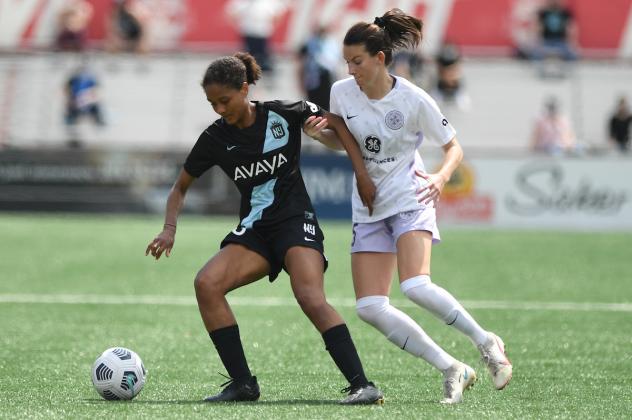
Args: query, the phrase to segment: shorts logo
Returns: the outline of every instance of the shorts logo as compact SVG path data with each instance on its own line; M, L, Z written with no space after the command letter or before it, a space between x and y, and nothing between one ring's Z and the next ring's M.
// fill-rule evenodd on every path
M376 154L380 152L381 148L381 143L380 139L375 136L371 135L367 137L366 137L364 141L364 146L366 150L372 153Z
M314 214L313 212L305 211L304 214L305 219L308 220L313 221L314 219Z
M385 118L385 122L388 128L393 130L397 130L403 127L405 122L405 117L400 111L396 110L391 110L386 114Z
M303 225L304 232L313 236L316 236L315 225L308 223L304 223L304 227Z
M278 140L279 139L283 138L285 135L285 131L283 125L278 121L273 121L270 128L272 134L274 138Z
M414 211L408 211L399 213L399 217L403 220L409 220L413 219L416 213L416 211L412 210Z
M448 125L448 123L447 119L444 118L442 121L442 124L444 127Z

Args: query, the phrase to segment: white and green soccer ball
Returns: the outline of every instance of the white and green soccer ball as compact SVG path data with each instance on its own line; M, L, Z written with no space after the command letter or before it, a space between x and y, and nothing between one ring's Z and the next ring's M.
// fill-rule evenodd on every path
M92 382L97 392L106 400L130 400L136 396L142 389L145 383L146 371L142 361L138 355L134 351L121 347L115 347L105 350L96 360L92 368Z

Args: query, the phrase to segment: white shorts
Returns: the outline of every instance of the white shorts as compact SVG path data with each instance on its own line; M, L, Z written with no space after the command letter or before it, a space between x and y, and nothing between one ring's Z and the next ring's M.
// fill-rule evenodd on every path
M353 235L351 247L351 253L360 252L384 252L397 253L396 243L399 238L402 234L411 231L429 231L432 235L433 244L440 242L440 236L436 222L436 211L434 207L427 207L422 210L416 210L399 213L379 221L370 223L354 223L353 228Z

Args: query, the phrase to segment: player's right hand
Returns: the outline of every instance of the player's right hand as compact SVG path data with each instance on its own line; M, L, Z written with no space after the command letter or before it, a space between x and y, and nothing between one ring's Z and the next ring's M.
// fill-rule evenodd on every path
M304 133L310 137L318 139L319 134L323 129L327 128L328 121L325 117L309 116L303 126Z
M164 229L161 233L152 240L147 247L145 255L149 255L149 252L157 261L164 252L167 258L169 256L174 244L175 238L175 232L171 229Z

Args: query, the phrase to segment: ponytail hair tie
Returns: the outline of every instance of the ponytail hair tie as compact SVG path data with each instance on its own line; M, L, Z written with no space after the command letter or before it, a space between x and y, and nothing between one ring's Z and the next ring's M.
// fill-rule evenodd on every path
M374 22L372 22L378 26L378 27L383 28L384 28L386 23L384 18L382 17L375 17Z

